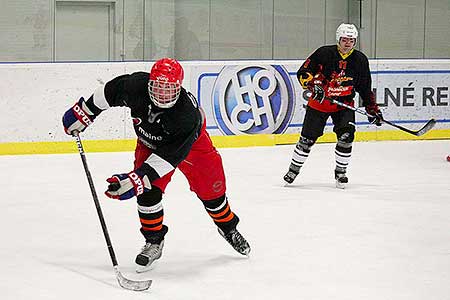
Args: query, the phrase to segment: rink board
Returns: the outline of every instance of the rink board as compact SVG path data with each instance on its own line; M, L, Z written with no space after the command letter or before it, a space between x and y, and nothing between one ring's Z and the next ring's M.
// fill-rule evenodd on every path
M207 117L207 129L217 147L238 147L287 144L296 142L302 127L308 93L301 88L296 79L296 72L302 60L286 61L222 61L182 62L185 70L184 86L197 98ZM152 62L109 62L105 63L64 63L0 64L0 99L4 113L0 119L0 154L61 153L76 151L71 138L64 133L61 122L62 115L80 97L89 97L98 86L121 74L150 69ZM365 116L356 113L357 141L376 140L444 139L450 139L450 60L371 60L372 85L385 118L402 126L416 130L432 117L438 120L435 129L420 137L407 134L387 125L380 127L369 125ZM128 151L134 148L135 136L127 108L113 108L100 115L92 126L82 134L89 151ZM331 123L327 123L324 136L318 142L331 142L335 140Z

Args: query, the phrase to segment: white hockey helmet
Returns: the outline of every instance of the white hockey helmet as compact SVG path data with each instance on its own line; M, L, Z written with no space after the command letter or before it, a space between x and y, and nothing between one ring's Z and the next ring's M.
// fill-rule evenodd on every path
M355 25L343 23L339 25L336 31L336 40L339 45L340 38L342 37L351 38L355 38L355 44L358 36L358 31Z

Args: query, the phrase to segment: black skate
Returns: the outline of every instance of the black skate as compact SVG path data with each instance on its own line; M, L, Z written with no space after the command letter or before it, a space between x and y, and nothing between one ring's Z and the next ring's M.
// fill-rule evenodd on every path
M338 171L335 170L336 187L341 189L345 189L346 184L347 186L348 180L348 179L346 175L346 172Z
M299 173L300 169L300 167L295 166L291 164L289 168L289 170L283 178L286 183L291 184L295 179Z
M248 256L251 250L250 246L246 240L236 229L232 229L231 231L226 234L219 228L218 227L218 231L223 238L240 254Z
M143 246L141 251L137 256L135 260L136 264L138 265L136 271L137 273L141 273L149 270L153 262L158 259L162 256L162 250L164 246L164 240L162 240L160 244L153 244L148 242Z

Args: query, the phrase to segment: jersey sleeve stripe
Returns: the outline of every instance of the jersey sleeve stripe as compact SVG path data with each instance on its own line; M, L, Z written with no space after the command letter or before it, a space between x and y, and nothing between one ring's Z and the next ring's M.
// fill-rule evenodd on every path
M104 110L110 108L110 106L107 101L104 92L104 87L103 85L99 87L94 91L93 100L94 103L99 109Z
M155 170L159 177L162 177L173 170L174 168L170 163L154 153L153 153L146 159L145 163Z

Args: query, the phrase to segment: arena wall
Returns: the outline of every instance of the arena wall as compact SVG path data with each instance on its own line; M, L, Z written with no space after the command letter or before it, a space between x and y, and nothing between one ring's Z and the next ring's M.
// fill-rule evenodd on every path
M296 72L302 61L256 61L211 61L181 62L185 70L184 86L196 96L207 117L207 128L217 147L231 147L288 144L296 143L302 124L308 92L303 90L296 79ZM111 62L107 63L60 63L0 64L0 102L3 106L0 130L0 154L23 154L68 153L77 151L72 138L64 133L61 120L63 113L81 97L89 97L98 86L121 74L150 70L152 62ZM419 128L432 117L438 121L434 129L421 137L410 135L388 125L378 127L368 124L365 116L357 114L357 141L380 140L437 139L450 139L450 60L370 60L374 90L385 119L414 130ZM82 134L87 151L131 151L135 144L135 137L127 108L111 108L100 115L92 126ZM330 142L335 140L331 124L327 124L326 132L319 142Z

